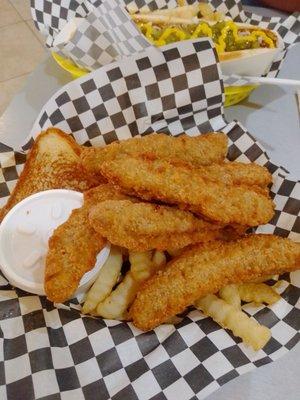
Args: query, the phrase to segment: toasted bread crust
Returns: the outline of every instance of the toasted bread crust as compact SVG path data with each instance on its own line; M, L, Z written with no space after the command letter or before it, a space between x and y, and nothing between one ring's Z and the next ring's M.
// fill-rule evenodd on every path
M78 145L71 136L56 128L49 128L37 137L28 155L24 168L12 193L7 203L2 209L0 213L0 222L12 207L25 198L35 193L46 190L55 189L70 189L82 192L98 185L101 181L92 172L88 172L80 160L81 146Z

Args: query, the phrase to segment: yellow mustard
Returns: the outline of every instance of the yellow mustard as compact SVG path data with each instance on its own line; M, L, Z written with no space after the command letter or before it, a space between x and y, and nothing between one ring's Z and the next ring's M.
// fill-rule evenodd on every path
M238 29L237 25L233 22L231 21L227 21L225 27L221 30L221 34L219 38L219 42L216 46L218 53L225 52L226 50L226 43L225 41L229 31L232 31L233 36L236 43L242 43L247 41L252 42L256 41L260 36L264 41L264 42L268 44L269 48L274 48L275 46L273 40L266 35L263 31L259 30L252 31L249 35L245 35L241 36L238 35Z
M149 41L158 46L162 46L168 43L168 40L171 39L169 42L181 41L183 40L196 38L200 36L213 38L213 29L206 22L202 22L197 25L194 30L189 32L181 27L172 26L161 29L161 32L157 33L157 28L154 28L151 22L146 23L140 23L139 26L141 30ZM221 33L218 38L215 38L215 44L218 53L226 52L226 39L230 31L231 32L235 43L240 44L247 42L255 42L260 38L267 44L270 49L275 47L274 41L269 37L268 37L264 31L257 29L253 30L250 34L244 35L238 35L238 26L232 21L226 21L225 26L221 29Z

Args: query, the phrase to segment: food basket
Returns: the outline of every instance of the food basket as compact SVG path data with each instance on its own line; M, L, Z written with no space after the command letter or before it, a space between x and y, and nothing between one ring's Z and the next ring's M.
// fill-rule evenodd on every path
M239 103L248 97L250 94L258 85L247 85L243 86L231 86L225 87L225 101L224 106L228 107ZM64 57L52 51L52 55L54 59L58 64L62 68L67 71L71 74L73 79L76 79L85 75L89 73L89 71L76 65L72 60L64 58Z
M75 78L82 75L81 69L91 71L116 60L136 54L152 46L150 42L143 36L124 7L147 8L152 10L175 7L178 3L174 0L155 1L151 0L83 0L66 0L60 5L52 3L47 7L42 7L40 1L33 0L31 6L32 16L36 26L46 37L46 44L55 54L56 61L64 68L70 71ZM245 86L239 82L239 78L233 79L228 73L236 75L250 75L254 76L265 74L270 77L275 77L279 71L287 50L292 45L300 40L300 14L294 14L284 18L265 17L244 11L241 0L210 0L209 2L213 9L231 19L236 23L256 26L274 31L279 39L278 51L275 55L270 49L269 53L254 54L235 60L226 60L223 64L225 78L224 82L225 86ZM248 96L255 87L248 86L235 89L226 89L226 106L235 104ZM70 23L73 27L70 32L64 37L64 41L57 40ZM190 0L188 4L192 4L196 1Z
M51 52L52 56L59 66L71 74L73 79L76 79L89 73L89 71L76 65L73 61L62 56L54 52Z
M239 103L248 98L251 93L258 85L246 85L244 86L228 86L224 88L225 96L225 98L224 107L228 107Z
M94 400L96 398L118 400L156 399L173 400L180 393L181 400L203 399L229 381L251 370L272 362L290 351L299 341L300 271L282 276L281 301L271 306L245 307L247 314L271 329L272 337L264 349L255 352L235 337L198 311L191 308L178 325L166 324L147 332L142 332L130 323L81 315L78 300L74 299L62 304L51 303L46 298L29 294L13 287L0 275L1 355L1 368L6 372L3 379L8 400L25 400L49 398ZM224 86L220 76L220 68L210 41L203 39L168 45L159 50L153 47L132 57L105 66L69 83L53 95L42 109L24 145L14 149L1 144L0 153L2 180L0 188L1 205L6 201L18 179L26 158L26 153L39 133L51 126L70 132L78 143L95 146L104 146L114 141L157 132L177 136L184 132L192 136L213 131L221 131L228 135L229 143L228 159L244 162L254 162L267 167L273 176L271 195L276 205L275 216L269 223L258 228L257 233L270 233L290 238L295 241L300 240L299 217L300 203L298 182L283 168L272 163L264 149L241 124L224 120ZM160 80L154 75L160 70Z

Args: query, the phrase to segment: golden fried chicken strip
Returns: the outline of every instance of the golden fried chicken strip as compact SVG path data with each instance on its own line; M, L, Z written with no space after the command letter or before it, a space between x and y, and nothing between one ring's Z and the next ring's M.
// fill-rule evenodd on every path
M84 204L88 204L91 207L95 205L104 201L113 200L130 200L131 202L138 201L136 198L126 195L119 190L113 184L105 183L84 192Z
M106 200L93 207L90 212L90 221L95 230L99 231L106 231L110 229L136 233L138 235L147 235L154 236L162 234L192 232L201 229L210 229L215 230L219 228L217 225L199 219L190 212L178 209L174 207L144 202L134 203L128 200Z
M84 166L93 173L97 174L102 163L108 161L113 160L121 154L125 154L133 156L145 156L150 159L161 159L176 163L181 162L193 165L199 169L205 178L217 181L222 181L229 184L233 183L251 185L266 186L272 182L272 177L266 168L253 163L249 164L234 162L223 162L227 151L227 136L221 133L211 133L194 137L184 136L174 137L163 134L153 134L143 137L133 138L118 142L114 142L102 148L88 147L89 148L82 147L81 156ZM201 168L201 166L206 166L206 168Z
M215 182L206 178L198 169L187 165L175 165L163 160L152 160L124 155L120 155L116 159L102 163L100 168L102 175L112 183L121 187L124 193L138 196L146 200L158 200L166 203L175 204L223 224L237 224L249 226L255 226L266 223L271 219L274 213L274 206L272 200L268 197L266 189L257 186L231 185L221 182Z
M173 258L178 255L190 248L192 244L198 244L208 242L214 240L231 241L236 240L246 235L247 227L243 226L235 225L228 225L217 231L211 231L210 236L204 236L202 232L195 232L191 234L187 234L188 239L183 238L181 234L180 239L175 242L175 240L169 241L169 245L167 251ZM184 242L188 243L183 246Z
M288 239L270 235L257 235L253 234L234 242L224 242L216 241L194 246L167 264L164 269L144 283L140 289L130 311L131 317L135 326L143 330L148 330L152 329L178 313L182 312L186 307L193 304L197 299L216 292L228 284L250 282L266 274L278 274L299 269L300 265L300 243L295 243Z
M180 210L173 207L147 203L142 202L138 203L133 203L128 200L109 200L100 203L92 208L89 215L89 220L92 227L104 237L114 244L128 249L134 251L145 251L153 249L165 250L170 247L175 248L181 248L193 243L212 240L220 236L221 226L197 218L188 211Z
M239 185L241 184L250 186L255 185L259 186L264 187L272 183L272 176L268 170L264 167L254 163L249 163L249 164L238 162L224 162L217 164L213 164L203 167L204 166L198 168L198 172L202 174L203 178L216 182L222 182L228 184L235 184Z
M210 133L191 137L185 134L178 137L170 136L166 134L153 134L142 137L133 138L118 142L114 142L102 148L88 147L82 147L81 157L83 164L87 169L93 173L100 173L99 169L102 163L113 159L120 154L134 155L133 156L146 154L150 157L177 161L179 160L188 163L194 164L195 166L206 165L223 161L227 152L227 144L228 140L226 135L222 133Z
M72 189L82 192L100 184L104 179L89 171L84 167L80 158L81 146L78 145L71 136L55 128L50 128L46 131L41 133L36 139L28 155L24 168L12 193L5 207L3 207L0 213L0 220L2 220L6 214L12 207L25 198L37 192L52 189Z
M49 248L46 260L45 276L44 281L45 292L48 299L54 302L63 302L69 299L73 294L78 286L80 281L84 274L90 270L95 264L97 255L104 246L107 241L88 224L88 217L89 207L84 205L83 207L73 210L68 220L57 228L49 240Z
M46 260L45 277L45 291L48 298L55 302L63 302L70 298L76 289L83 275L95 265L97 255L104 246L106 242L102 235L95 231L89 223L88 218L90 207L100 201L111 199L127 199L129 197L117 191L112 185L106 184L102 184L84 193L84 202L83 207L73 210L68 220L57 228L49 240L49 248Z

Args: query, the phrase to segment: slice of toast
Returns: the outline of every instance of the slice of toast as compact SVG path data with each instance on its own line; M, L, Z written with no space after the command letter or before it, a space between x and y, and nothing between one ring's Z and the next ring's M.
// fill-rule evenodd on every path
M7 203L0 212L0 222L12 207L25 198L35 193L46 190L55 189L70 189L82 192L98 185L103 182L99 181L99 176L97 177L92 173L86 170L82 163L80 158L81 146L78 145L71 136L55 128L50 128L46 131L41 133L36 139L28 155L24 168L16 185Z

